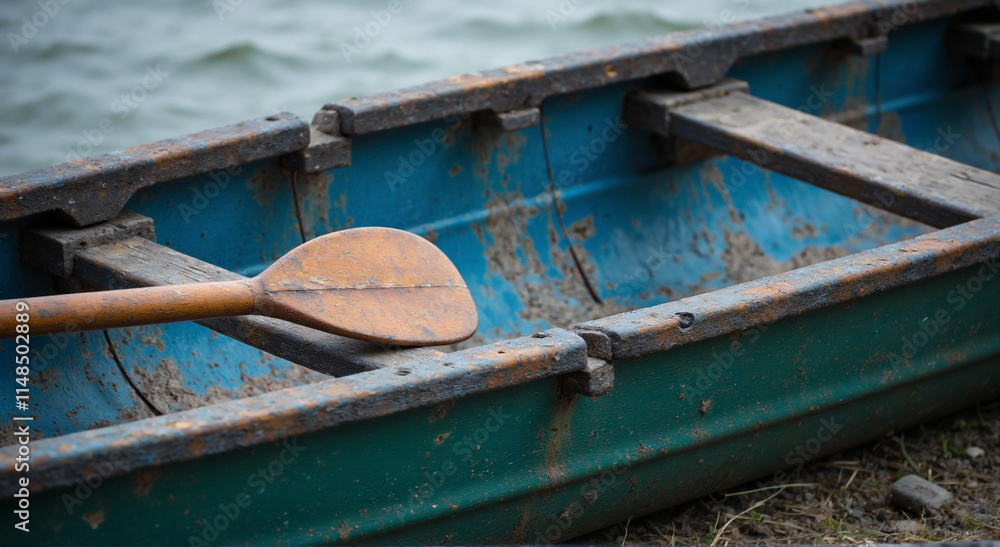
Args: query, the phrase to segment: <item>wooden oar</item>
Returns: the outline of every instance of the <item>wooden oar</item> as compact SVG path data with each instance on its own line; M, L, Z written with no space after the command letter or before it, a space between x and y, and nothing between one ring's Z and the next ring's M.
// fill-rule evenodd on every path
M26 324L28 333L38 335L71 330L91 330L243 315L262 315L281 319L340 335L371 341L403 345L435 345L453 343L469 338L476 330L478 320L473 300L458 271L445 255L431 243L411 233L395 229L370 227L339 231L311 240L288 253L252 279L141 288L0 301L0 338L11 338L18 334L15 327ZM27 304L27 311L21 311L18 301Z

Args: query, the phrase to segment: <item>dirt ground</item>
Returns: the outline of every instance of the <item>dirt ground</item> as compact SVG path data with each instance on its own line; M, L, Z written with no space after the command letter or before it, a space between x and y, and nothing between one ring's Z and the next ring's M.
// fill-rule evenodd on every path
M917 543L922 542L992 540L1000 539L1000 399L956 413L909 430L891 433L872 443L811 464L785 483L762 489L753 482L644 517L637 517L572 541L572 543L702 545ZM890 504L890 487L897 479L914 473L950 491L956 498L937 515L908 514ZM978 447L985 453L971 458Z

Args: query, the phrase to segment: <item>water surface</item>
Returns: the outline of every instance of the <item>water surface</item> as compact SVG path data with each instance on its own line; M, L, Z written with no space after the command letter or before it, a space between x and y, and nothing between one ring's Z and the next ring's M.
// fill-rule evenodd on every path
M394 0L361 3L323 0L185 0L153 2L62 0L0 2L0 160L1 176L288 110L309 119L324 102L424 83L431 80L643 38L647 36L828 4L827 0L632 0L613 2L578 0L518 0L490 3Z

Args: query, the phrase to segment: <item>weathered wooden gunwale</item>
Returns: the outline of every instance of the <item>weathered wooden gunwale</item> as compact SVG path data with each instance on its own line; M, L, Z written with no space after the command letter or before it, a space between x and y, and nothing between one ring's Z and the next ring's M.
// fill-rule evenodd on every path
M0 221L12 220L55 210L65 219L78 227L114 218L132 195L141 188L192 175L230 168L254 161L283 155L306 147L309 142L309 126L293 113L282 113L172 139L169 139L17 175L0 178Z
M488 110L498 113L538 106L547 97L658 75L673 86L689 90L718 83L738 59L794 47L839 40L847 42L884 35L893 28L989 6L988 2L971 0L937 1L866 0L835 5L817 9L653 37L627 44L591 50L535 62L455 77L421 86L329 103L319 112L320 119L328 113L337 113L333 119L326 121L332 133L338 127L342 135L361 135L476 111Z

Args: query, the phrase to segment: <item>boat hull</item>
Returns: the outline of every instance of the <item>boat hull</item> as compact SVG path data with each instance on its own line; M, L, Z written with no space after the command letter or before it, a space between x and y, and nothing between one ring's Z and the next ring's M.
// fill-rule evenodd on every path
M474 340L449 353L339 345L328 355L303 346L313 338L265 323L177 324L33 338L30 534L4 536L11 542L92 544L373 543L550 543L749 481L785 485L807 462L1000 394L1000 217L983 218L938 231L756 165L626 127L621 106L639 89L701 87L727 76L746 81L753 96L881 135L984 170L1000 172L1000 150L990 108L1000 92L942 46L951 28L982 3L922 2L870 2L653 40L645 47L571 56L466 82L342 102L321 112L335 112L343 134L324 138L348 143L349 164L307 172L290 168L316 158L236 155L209 171L183 174L174 162L162 180L136 188L124 207L155 222L155 240L106 242L77 257L69 282L38 274L18 237L0 238L2 260L2 298L34 296L69 288L155 283L129 266L177 258L176 276L203 279L211 264L231 275L254 275L304 239L353 226L377 225L407 229L430 239L458 266L477 303L481 329ZM889 48L879 56L855 56L837 45L840 39L898 12L908 15L891 30ZM531 89L540 93L537 124L503 127L532 115L492 119L482 112ZM6 234L19 235L48 214L85 225L106 212L94 206L82 211L32 210L2 223ZM11 507L18 502L17 441L0 450L0 490ZM3 377L0 398L13 409L14 377ZM283 131L302 132L306 124L282 117ZM13 361L14 344L1 341L0 359ZM667 61L688 69L664 72Z

